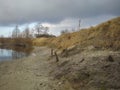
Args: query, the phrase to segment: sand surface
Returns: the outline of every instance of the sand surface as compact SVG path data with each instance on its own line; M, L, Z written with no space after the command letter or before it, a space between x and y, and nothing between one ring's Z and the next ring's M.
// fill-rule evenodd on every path
M67 57L60 57L59 55L59 62L56 62L56 61L55 57L50 58L50 49L46 47L36 47L31 55L27 57L21 59L5 62L0 62L0 90L120 90L120 66L119 68L120 62L120 52L116 52L107 50L89 50L77 53L73 55L74 51L70 51L69 54L71 54ZM111 55L113 59L113 61L109 60L107 56Z
M0 65L0 90L63 90L64 89L60 88L60 85L59 85L61 82L54 79L53 77L49 76L50 71L51 73L52 68L49 63L50 49L49 49L45 47L38 47L40 48L36 48L30 56L25 58L11 61L5 62L1 62ZM58 88L59 86L59 89Z

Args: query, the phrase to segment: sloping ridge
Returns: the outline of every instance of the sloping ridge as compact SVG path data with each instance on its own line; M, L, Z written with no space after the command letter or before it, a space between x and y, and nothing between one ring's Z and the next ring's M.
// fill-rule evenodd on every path
M116 17L118 18L115 18L106 22L100 24L94 27L91 27L87 29L83 29L76 32L64 34L54 39L54 40L51 42L57 46L57 48L67 48L74 45L79 45L83 47L87 46L92 45L95 47L104 48L108 49L109 48L116 50L120 49L120 17Z

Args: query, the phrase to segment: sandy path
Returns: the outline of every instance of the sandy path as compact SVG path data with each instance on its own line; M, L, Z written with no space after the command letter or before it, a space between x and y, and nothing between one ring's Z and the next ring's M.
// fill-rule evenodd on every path
M51 68L48 60L50 51L49 50L48 48L42 47L40 48L36 48L36 49L32 55L26 58L19 60L17 60L9 62L0 63L0 90L62 90L62 88L60 89L55 89L58 87L57 83L59 83L59 82L55 80L51 77L49 75L50 70L51 72Z

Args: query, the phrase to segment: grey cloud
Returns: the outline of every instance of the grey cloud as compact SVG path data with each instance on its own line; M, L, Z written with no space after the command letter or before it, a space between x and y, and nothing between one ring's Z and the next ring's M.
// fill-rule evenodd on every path
M120 14L120 8L119 3L120 5L120 0L0 0L0 25L2 25L6 26L12 24L21 24L33 22L48 22L55 23L60 21L66 18L74 17L75 18L87 18L94 17L100 15L112 15L119 16Z

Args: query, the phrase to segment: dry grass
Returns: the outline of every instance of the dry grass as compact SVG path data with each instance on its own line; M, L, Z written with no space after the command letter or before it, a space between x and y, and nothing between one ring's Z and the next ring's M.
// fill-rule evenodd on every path
M55 38L52 37L52 38L41 37L43 38L36 38L31 41L33 41L33 45L36 46L46 46L51 45L51 41Z
M83 29L77 32L70 33L61 35L61 36L54 38L50 39L52 38L42 38L33 40L34 45L40 46L42 45L53 46L51 45L58 47L56 48L62 49L67 48L71 46L76 45L84 47L91 45L95 47L104 48L111 48L115 50L116 50L120 49L120 17L113 19L96 26L97 27L91 27L87 29Z

